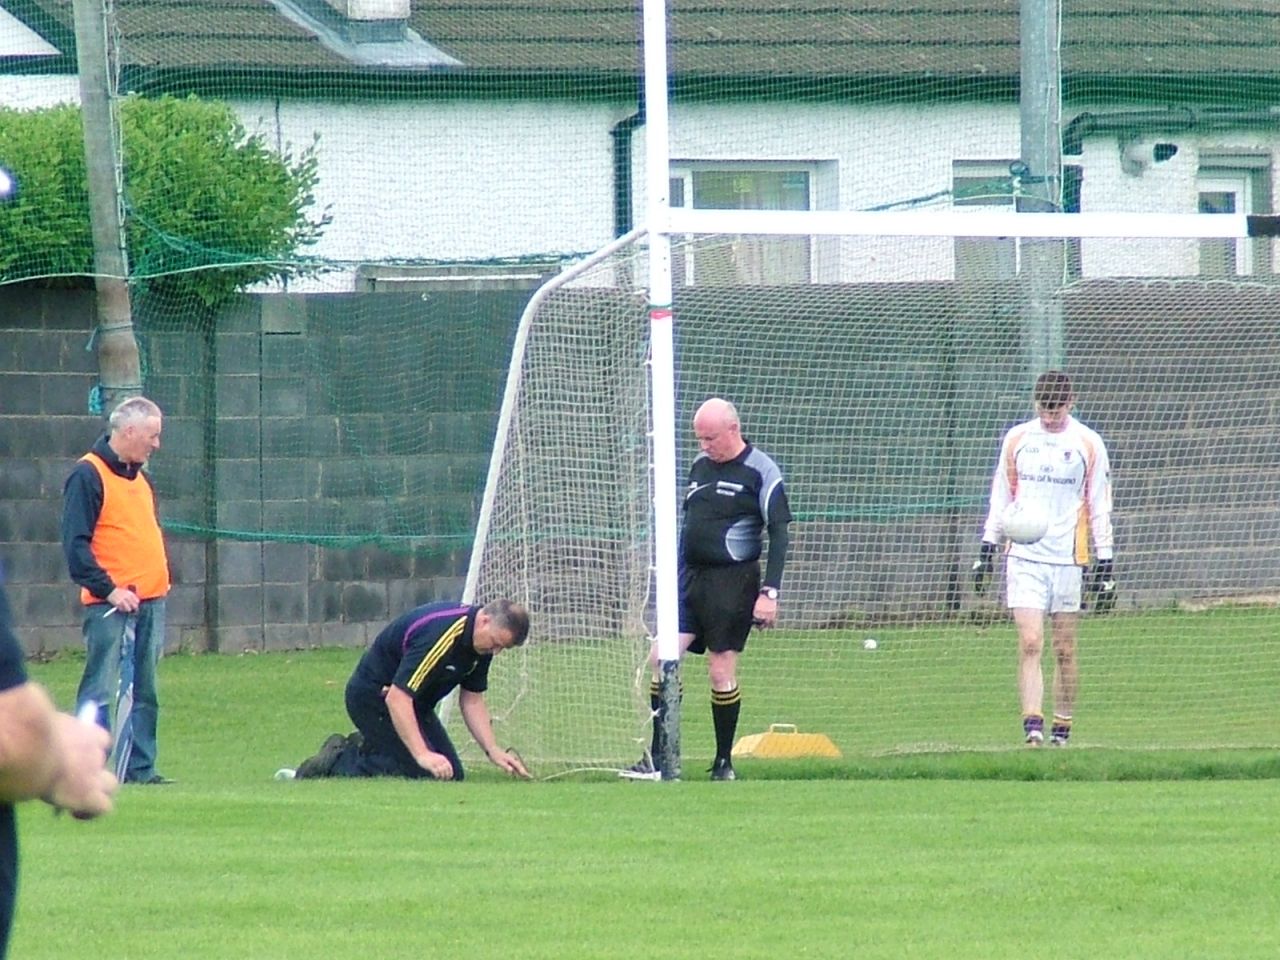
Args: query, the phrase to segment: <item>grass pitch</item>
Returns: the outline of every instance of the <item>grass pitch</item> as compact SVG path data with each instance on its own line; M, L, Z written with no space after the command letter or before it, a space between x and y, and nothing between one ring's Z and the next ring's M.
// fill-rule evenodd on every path
M517 784L476 765L467 783L273 782L274 768L301 760L331 731L347 729L340 692L357 652L328 650L259 656L173 657L161 663L161 768L177 785L124 788L115 815L89 824L56 817L36 803L21 809L23 868L12 958L305 958L409 957L522 958L1017 958L1038 951L1087 958L1275 957L1280 951L1274 826L1280 816L1280 790L1275 762L1269 751L997 751L855 759L824 764L745 762L737 784L707 783L699 766L680 784L628 783L593 775ZM70 658L31 667L62 704L68 703L82 664ZM691 739L704 736L690 712Z

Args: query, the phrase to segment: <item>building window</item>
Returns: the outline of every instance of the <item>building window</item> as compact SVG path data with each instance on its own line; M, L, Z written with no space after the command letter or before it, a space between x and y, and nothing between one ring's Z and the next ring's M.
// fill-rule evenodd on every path
M515 261L491 262L463 262L419 265L363 264L357 268L354 287L357 292L396 293L435 291L536 290L565 265L559 256Z
M748 162L739 164L682 162L671 165L670 204L673 208L803 211L813 209L813 171L812 165ZM811 237L745 236L702 238L678 245L673 251L673 280L677 283L708 285L762 285L808 283L813 279L813 242Z
M1211 214L1234 213L1257 214L1269 212L1271 207L1270 158L1265 156L1218 156L1203 156L1197 180L1198 212ZM1199 260L1200 275L1212 277L1243 276L1271 273L1271 244L1247 238L1213 238L1200 241Z
M998 209L1012 211L1017 209L1017 186L1011 173L1012 160L979 161L955 160L952 166L952 203L955 208ZM955 279L990 280L1012 278L1019 268L1017 240L1009 237L957 237L954 245ZM1082 177L1079 165L1063 166L1062 212L1079 212ZM1068 277L1080 277L1082 268L1080 238L1066 238L1065 269Z
M1011 211L1015 209L1014 183L1010 170L1013 160L977 161L957 160L952 163L952 202L955 207L967 209L999 209ZM1017 246L1014 238L972 237L957 237L954 242L954 270L956 280L991 280L1011 278L1017 269Z

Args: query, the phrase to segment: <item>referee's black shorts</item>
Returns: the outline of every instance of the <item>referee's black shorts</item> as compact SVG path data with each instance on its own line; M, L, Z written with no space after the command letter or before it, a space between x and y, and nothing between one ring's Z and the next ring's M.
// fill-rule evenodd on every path
M754 607L760 584L760 569L757 560L730 565L711 567L683 566L679 576L679 629L681 633L694 634L694 639L688 649L691 653L743 651L752 626Z

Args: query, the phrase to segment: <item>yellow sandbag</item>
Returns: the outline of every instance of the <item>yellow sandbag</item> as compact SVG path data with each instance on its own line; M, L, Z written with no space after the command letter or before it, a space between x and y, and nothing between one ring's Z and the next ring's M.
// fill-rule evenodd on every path
M777 758L822 757L840 758L842 754L829 737L820 733L799 733L794 724L774 723L766 733L748 735L740 738L731 751L734 758Z

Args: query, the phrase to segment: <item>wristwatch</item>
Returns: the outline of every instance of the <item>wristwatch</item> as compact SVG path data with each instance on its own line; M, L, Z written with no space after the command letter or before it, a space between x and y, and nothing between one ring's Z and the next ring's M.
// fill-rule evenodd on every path
M764 587L759 590L760 594L773 601L777 601L779 593L778 589L773 587Z

